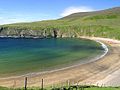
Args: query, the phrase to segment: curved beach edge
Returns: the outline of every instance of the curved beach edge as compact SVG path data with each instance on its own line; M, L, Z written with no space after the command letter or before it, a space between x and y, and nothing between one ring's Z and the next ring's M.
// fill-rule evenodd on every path
M69 69L80 65L89 63L99 60L105 56L106 54L107 56L108 50L109 52L107 45L106 45L102 42L99 40L92 39L87 37L79 37L82 38L94 41L100 44L103 49L104 49L104 53L101 54L97 56L90 59L88 60L90 61L87 61L79 63L73 65L67 66L62 68L62 67L59 69L52 70L40 72L34 72L21 75L16 76L4 77L6 78L2 77L4 78L0 78L0 80L5 79L11 79L23 77L35 77L37 74L37 76L42 74L53 73L57 71L59 71Z
M93 37L80 37L82 38L94 40L102 42L103 44L102 44L106 50L106 54L107 52L106 46L104 46L104 43L110 45L111 49L108 53L110 54L103 55L103 57L98 60L88 63L80 65L79 65L69 68L61 70L59 70L52 72L39 74L34 76L35 75L31 75L28 79L30 79L28 83L30 85L28 85L29 87L34 86L39 86L40 82L37 82L43 78L45 83L43 84L46 85L51 85L66 82L68 79L70 82L74 82L78 84L84 84L101 85L105 84L106 86L110 83L108 82L112 83L112 81L114 86L116 85L116 82L113 82L113 81L117 80L120 75L118 72L117 75L113 77L114 74L119 71L120 73L120 53L119 55L120 49L120 41L116 40L103 38ZM24 79L25 76L21 77L16 77L5 79L0 79L0 86L3 86L12 87L14 83L12 82L15 81L16 81L16 87L23 87L24 83ZM112 76L113 78L111 79L116 79L114 80L112 80L110 79ZM120 84L120 80L118 84L119 86ZM109 77L109 80L108 78L106 77ZM21 83L22 81L23 83Z
M119 87L120 85L120 78L119 80L120 74L120 66L119 68L120 64L120 60L119 62L120 58L119 55L120 57L120 40L118 40L107 38L93 37L84 37L84 36L81 38L88 38L92 40L96 40L97 42L97 40L107 43L109 45L110 45L111 48L115 50L111 50L113 51L109 53L111 53L117 56L115 58L114 56L110 58L115 61L110 63L112 64L111 65L110 70L112 71L107 70L103 72L103 73L107 74L104 76L104 78L94 81L94 79L92 85L101 86L112 86ZM92 77L84 81L84 82L88 82L88 80L92 79L94 77L95 79L97 75L98 77L100 75L99 72L96 76L92 76ZM104 45L103 46L104 48ZM107 48L106 49L107 51ZM108 59L109 61L109 58Z

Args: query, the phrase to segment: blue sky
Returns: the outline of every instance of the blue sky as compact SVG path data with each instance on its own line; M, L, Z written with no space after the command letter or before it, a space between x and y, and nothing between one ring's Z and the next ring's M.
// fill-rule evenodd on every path
M19 22L24 22L37 21L51 19L55 19L71 14L71 13L80 12L90 11L99 10L115 7L116 7L120 6L120 0L1 0L0 3L0 24L14 23Z

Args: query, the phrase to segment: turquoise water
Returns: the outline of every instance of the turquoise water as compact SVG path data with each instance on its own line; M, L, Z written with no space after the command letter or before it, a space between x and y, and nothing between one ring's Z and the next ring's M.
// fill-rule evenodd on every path
M1 38L0 41L0 77L3 77L15 75L20 75L35 72L39 72L48 70L52 70L68 66L73 65L77 63L79 63L84 60L93 57L102 53L103 53L103 49L100 44L95 42L96 41L85 40L83 39L71 38L45 39L17 39L5 38Z

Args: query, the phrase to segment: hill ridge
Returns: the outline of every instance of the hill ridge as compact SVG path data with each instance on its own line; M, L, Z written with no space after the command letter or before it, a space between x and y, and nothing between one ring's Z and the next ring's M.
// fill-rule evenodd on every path
M87 36L91 36L100 37L116 39L120 39L120 7L113 7L115 8L111 8L103 10L91 12L76 13L56 20L51 20L41 21L26 23L18 23L5 25L1 25L0 28L0 37L18 37L18 38L22 37L33 38L33 37L38 38L49 38L53 37L54 39L54 36L59 37L70 37Z

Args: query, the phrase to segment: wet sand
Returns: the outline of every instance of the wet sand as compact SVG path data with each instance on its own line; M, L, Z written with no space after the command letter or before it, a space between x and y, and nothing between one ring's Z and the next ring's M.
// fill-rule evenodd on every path
M120 44L119 40L117 43L116 41L102 38L94 38L84 37L94 40L98 40L110 46L109 53L108 51L107 55L100 59L96 61L80 65L74 67L68 68L65 69L52 72L44 73L35 75L33 74L28 76L28 87L35 86L40 86L41 84L41 80L43 77L44 81L44 85L52 85L66 83L67 85L68 81L72 84L86 84L103 85L109 85L109 83L115 86L116 85L115 83L119 84L120 86L120 82L117 78L120 76L119 71L120 73ZM23 87L24 85L24 76L20 76L22 77L18 77L10 78L0 79L0 86L15 87ZM115 81L116 79L117 81L116 83ZM111 82L113 82L114 80L114 83Z

